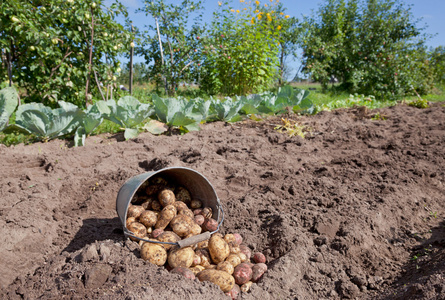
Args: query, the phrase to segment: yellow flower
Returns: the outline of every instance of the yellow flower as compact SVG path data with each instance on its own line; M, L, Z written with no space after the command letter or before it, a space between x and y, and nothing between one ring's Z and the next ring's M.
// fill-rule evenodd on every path
M265 8L266 7L269 5L265 4Z
M262 16L261 14L258 14L257 18L258 16L258 20L261 20Z
M282 28L279 24L277 27L277 30L280 30Z
M243 8L243 10L247 10L247 8Z
M268 12L266 15L269 22L272 21L272 18Z
M240 3L244 3L246 1L244 0L240 0Z
M254 24L255 22L255 17L252 17L251 22L251 24Z
M255 13L259 13L259 10L255 10Z
M291 16L288 15L286 15L285 18L287 19Z
M256 5L260 5L260 1L255 1Z
M235 12L235 10L233 9L229 10L232 12Z
M273 2L273 0L270 0L270 2Z
M282 12L280 12L280 15L284 15L284 13Z
M241 12L239 11L241 10L236 10L237 13Z
M222 4L222 2L218 1L218 5L221 6Z

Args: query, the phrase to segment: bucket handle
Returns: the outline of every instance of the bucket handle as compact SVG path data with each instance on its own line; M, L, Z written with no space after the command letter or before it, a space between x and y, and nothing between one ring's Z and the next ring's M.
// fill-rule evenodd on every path
M210 239L211 235L219 231L221 225L224 220L224 211L221 205L218 204L218 212L220 213L221 219L218 223L217 229L215 231L211 232L208 231L195 236L190 237L186 239L178 241L179 242L164 242L146 239L135 236L134 233L129 230L125 227L124 226L124 231L125 235L129 236L142 241L159 244L166 244L170 245L179 246L179 248L187 247L197 243L200 242ZM218 198L218 202L219 204L219 200Z

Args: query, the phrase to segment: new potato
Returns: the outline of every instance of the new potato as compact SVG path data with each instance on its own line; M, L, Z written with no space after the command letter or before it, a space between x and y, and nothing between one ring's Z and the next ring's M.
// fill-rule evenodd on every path
M227 273L223 271L214 269L205 269L197 274L196 277L201 281L209 281L219 286L222 291L224 292L228 292L232 289L235 284L235 280L234 277Z
M217 264L218 263L222 262L228 257L230 253L230 249L229 246L226 241L218 235L215 234L210 238L208 248L209 248L209 252L213 262Z
M147 242L142 245L140 252L141 256L141 258L154 264L159 266L163 266L166 263L167 259L167 252L165 248L159 244Z
M169 266L173 268L180 267L184 267L189 268L193 264L195 253L191 247L186 247L182 248L172 248L168 256L168 262Z

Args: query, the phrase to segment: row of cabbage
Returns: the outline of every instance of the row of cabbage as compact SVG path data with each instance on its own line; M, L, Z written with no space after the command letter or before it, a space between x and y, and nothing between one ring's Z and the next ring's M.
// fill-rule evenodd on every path
M177 128L183 132L199 130L202 123L216 121L237 122L247 117L258 118L262 115L282 114L291 110L296 113L309 114L314 114L316 109L312 101L308 99L309 92L301 89L295 89L287 85L279 89L277 93L270 92L245 96L227 97L222 100L214 98L207 100L199 98L188 100L182 97L172 98L163 98L153 95L151 104L142 103L132 96L125 96L116 101L98 101L84 110L70 103L59 101L59 108L52 109L40 103L31 103L18 106L18 96L15 88L6 88L0 91L0 130L6 133L17 132L33 135L40 140L46 141L58 137L74 136L75 146L84 146L86 137L91 134L106 119L118 124L124 131L125 139L135 138L142 131L148 131L154 134L160 134L171 128ZM14 111L16 112L15 124L8 125L9 118Z

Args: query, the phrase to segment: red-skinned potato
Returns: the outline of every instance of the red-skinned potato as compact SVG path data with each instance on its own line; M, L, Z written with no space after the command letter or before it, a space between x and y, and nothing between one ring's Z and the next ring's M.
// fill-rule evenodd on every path
M152 231L151 236L153 238L157 238L165 231L162 229L156 229Z
M260 252L255 252L257 253L254 253L253 257L253 261L256 263L266 263L266 259L264 255Z
M203 229L207 231L213 232L217 230L218 228L218 222L216 220L212 219L206 219L203 225Z
M235 284L232 289L228 292L225 294L228 295L233 300L237 299L239 295L241 292L240 287L236 284Z
M234 235L236 242L238 245L241 245L243 240L241 235L237 233L232 234Z
M204 224L205 220L204 216L200 215L195 215L194 218L195 223L199 225L200 226L202 226Z
M196 278L194 273L189 269L184 267L176 267L171 270L170 273L178 274L183 276L188 279L194 280Z
M267 270L268 268L266 264L262 263L257 263L259 264L255 264L252 268L252 280L253 282L257 282L264 274Z
M242 263L237 266L236 266L234 271L233 276L235 279L236 284L241 285L242 285L251 280L252 278L252 273L253 273L252 269L249 265L245 263Z

